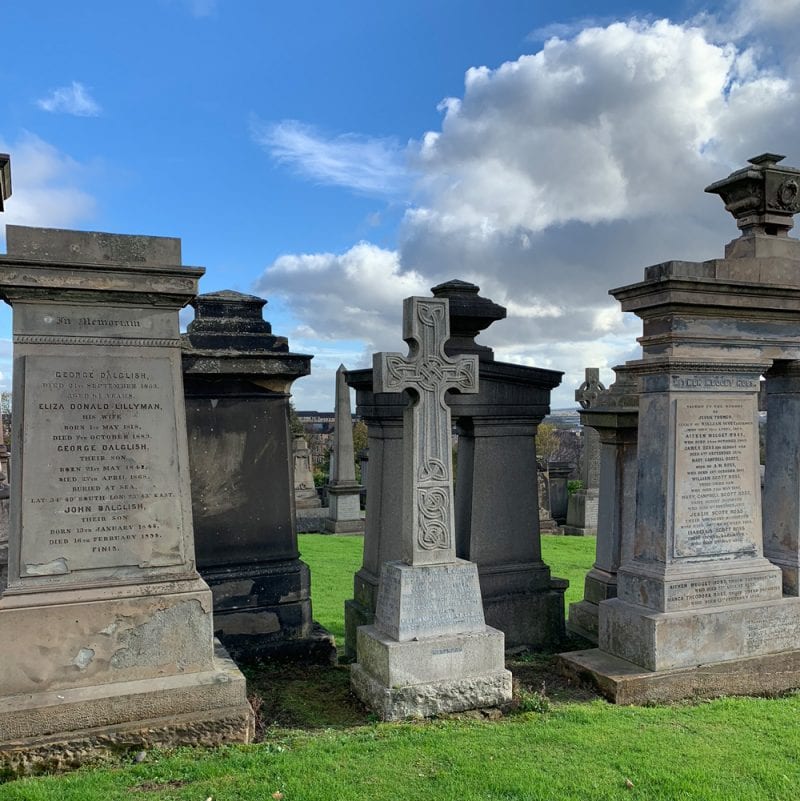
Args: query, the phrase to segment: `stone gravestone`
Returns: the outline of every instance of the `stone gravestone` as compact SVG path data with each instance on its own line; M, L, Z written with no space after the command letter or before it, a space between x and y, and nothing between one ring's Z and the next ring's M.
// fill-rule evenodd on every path
M295 509L317 509L321 507L321 502L315 486L311 462L311 453L306 440L304 436L294 436L292 445L294 462L294 487Z
M766 494L779 479L773 507L764 504L770 523L762 528L758 441L758 403L761 373L777 383L776 396L793 388L783 383L787 361L800 360L800 242L788 238L792 215L800 210L800 171L776 166L781 157L766 154L706 190L722 196L743 234L726 247L726 258L699 263L672 261L646 268L644 281L612 291L625 311L633 311L643 320L642 361L633 364L640 379L638 454L634 540L631 557L618 568L617 597L599 603L599 649L563 655L564 670L592 679L618 703L717 695L773 693L800 686L800 597L782 595L782 570L765 557L764 540L786 533L785 549L798 541L796 448L768 453L775 439L797 440L797 419L787 420L769 398ZM779 497L781 478L794 490L784 505Z
M582 488L571 495L568 501L567 521L562 529L564 534L575 535L595 534L597 528L599 497L600 463L600 442L598 433L592 428L583 426L583 455L581 471ZM605 389L599 378L599 368L585 368L585 380L575 393L575 398L583 409L590 409L599 393Z
M566 521L568 508L568 484L569 478L575 468L573 464L565 462L549 461L547 467L547 474L549 486L550 514L557 524L563 525Z
M479 286L455 279L433 288L434 295L448 299L451 336L445 346L446 355L473 354L479 357L481 377L479 392L450 396L451 415L458 418L459 446L459 475L455 489L456 556L478 564L485 621L504 632L506 647L554 643L564 635L563 593L567 582L553 577L541 558L536 482L521 482L519 477L536 474L535 432L549 408L550 390L560 382L561 373L495 361L492 349L474 342L478 333L505 316L505 308L479 295ZM368 497L363 565L354 578L354 597L345 604L345 654L355 656L356 627L373 623L381 564L401 558L402 458L402 417L405 400L401 394L372 392L372 370L349 371L348 379L357 391L358 412L368 427L371 465L368 477Z
M635 377L630 368L619 366L614 368L616 380L609 389L599 392L591 407L580 412L583 426L596 430L600 440L600 458L601 462L595 563L585 578L585 589L583 601L569 605L568 629L596 644L598 636L599 602L617 596L617 572L620 565L633 557L635 498L637 463L638 389Z
M340 364L336 374L335 423L333 452L331 456L331 479L328 485L328 499L329 515L324 521L324 530L331 533L344 534L362 533L364 529L364 521L361 516L360 499L361 486L355 481L355 460L350 399L350 390L347 384L345 366Z
M230 291L200 295L194 300L195 318L183 338L183 366L197 563L214 596L214 632L235 660L243 662L266 657L328 663L337 658L332 636L312 620L309 567L299 559L293 500L293 457L289 431L290 392L293 381L310 373L311 356L290 352L286 338L275 336L262 315L265 299Z
M64 764L91 750L160 744L248 741L252 728L252 713L246 700L244 677L222 651L214 653L211 593L195 568L186 432L181 378L178 310L193 298L202 269L181 267L180 240L8 226L8 255L0 259L0 295L13 306L14 374L13 462L8 589L0 600L0 642L15 644L4 650L0 686L0 759L15 766L43 758L51 765Z
M546 470L544 465L537 463L537 480L539 504L539 526L540 532L554 533L558 531L558 525L552 515L550 509L550 485Z
M382 567L375 624L358 629L357 663L352 666L351 680L354 693L386 720L505 704L511 700L511 675L504 667L503 633L485 625L477 569L473 563L455 558L451 457L451 419L444 393L450 388L469 393L478 391L477 356L446 357L443 347L448 338L448 301L444 298L408 298L404 303L404 339L410 344L410 357L399 354L375 354L373 368L376 392L412 391L417 399L406 408L404 420L404 456L402 561L387 562Z

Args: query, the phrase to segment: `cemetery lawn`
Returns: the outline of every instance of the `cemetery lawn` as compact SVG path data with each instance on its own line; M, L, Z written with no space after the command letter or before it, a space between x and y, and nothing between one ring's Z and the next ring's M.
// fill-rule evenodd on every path
M168 754L148 753L138 765L130 754L93 769L87 767L69 775L19 780L0 785L0 801L207 801L417 801L602 801L613 799L720 801L796 799L800 785L800 693L779 699L731 699L657 707L612 707L584 688L564 684L553 671L550 655L520 655L508 663L515 676L515 708L503 716L475 713L419 723L379 724L349 695L347 666L303 668L273 665L247 669L251 693L259 712L258 744L207 751L183 749ZM311 567L315 619L343 639L342 600L352 595L352 576L361 561L361 537L300 536L300 549ZM593 539L545 536L543 549L554 575L571 580L570 602L581 597L583 577L593 560Z

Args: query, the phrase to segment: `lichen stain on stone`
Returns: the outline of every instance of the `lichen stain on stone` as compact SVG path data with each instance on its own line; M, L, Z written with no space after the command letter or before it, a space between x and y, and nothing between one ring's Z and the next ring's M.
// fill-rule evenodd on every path
M93 649L84 647L80 649L72 664L81 670L85 670L92 662L95 656L95 652Z
M66 558L61 557L46 563L38 564L26 564L25 569L26 575L35 576L58 575L66 574L70 572Z
M203 661L205 649L211 638L210 619L199 599L193 599L157 610L144 622L122 633L119 638L120 647L111 657L110 664L113 669L123 669L143 665L166 664L172 662L175 655L180 654L182 663L188 664Z

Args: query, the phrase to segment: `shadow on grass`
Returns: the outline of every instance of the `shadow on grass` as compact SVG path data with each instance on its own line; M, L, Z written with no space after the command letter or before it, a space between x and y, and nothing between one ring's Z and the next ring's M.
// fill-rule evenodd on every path
M256 715L256 741L263 741L265 732L280 728L312 731L326 729L347 729L373 723L377 718L351 693L349 665L326 666L300 665L261 662L242 668L248 680L248 693ZM543 706L551 703L588 702L599 698L592 689L561 676L557 669L557 652L588 647L586 641L575 638L567 641L557 650L516 654L507 658L507 667L514 676L514 702L507 712L530 711L532 701Z

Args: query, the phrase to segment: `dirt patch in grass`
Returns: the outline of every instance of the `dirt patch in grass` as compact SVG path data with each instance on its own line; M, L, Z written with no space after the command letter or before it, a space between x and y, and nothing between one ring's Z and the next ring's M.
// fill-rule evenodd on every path
M256 714L257 741L262 740L264 731L278 727L284 728L310 730L334 728L347 728L366 724L374 719L369 712L350 691L350 675L348 666L305 666L262 663L245 668L250 698Z

